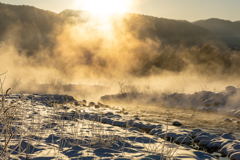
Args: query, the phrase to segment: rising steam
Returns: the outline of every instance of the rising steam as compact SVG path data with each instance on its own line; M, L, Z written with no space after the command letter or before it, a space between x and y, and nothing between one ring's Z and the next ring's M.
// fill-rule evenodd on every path
M236 51L231 51L217 38L211 33L193 25L188 22L163 19L133 14L113 15L107 19L101 19L87 12L67 10L59 14L43 11L33 8L24 6L27 11L36 17L40 17L40 23L37 19L31 20L27 15L14 23L8 19L5 20L4 34L2 32L0 53L1 65L0 73L9 70L7 75L9 86L13 84L21 77L23 88L39 92L39 88L34 88L33 84L40 83L48 83L55 79L55 85L57 82L66 83L95 83L114 84L118 81L130 81L136 84L151 84L163 90L182 91L194 91L194 85L199 91L204 85L216 82L214 86L222 89L227 85L238 85L237 80L232 82L232 77L238 77L240 71L240 67L238 63L240 59L240 53ZM22 12L21 6L14 10L11 9L12 6L5 6L3 12L10 17L16 16L18 12ZM195 30L199 31L199 35L206 35L200 37L193 35L184 36L185 33L194 34L198 32L188 30L188 26ZM179 26L187 30L178 30ZM167 28L164 26L171 26L175 28ZM223 81L219 80L224 77Z

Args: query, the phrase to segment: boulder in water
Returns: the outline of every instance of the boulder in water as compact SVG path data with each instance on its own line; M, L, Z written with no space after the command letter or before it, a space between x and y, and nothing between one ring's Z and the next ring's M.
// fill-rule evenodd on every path
M174 121L172 125L177 126L181 126L182 124L180 122L176 121Z
M233 121L228 118L223 121L227 122L231 122Z

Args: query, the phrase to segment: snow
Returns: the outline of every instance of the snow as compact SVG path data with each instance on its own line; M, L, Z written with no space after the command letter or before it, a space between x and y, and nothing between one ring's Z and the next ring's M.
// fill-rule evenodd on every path
M122 114L117 114L114 109L101 107L97 109L94 107L87 107L77 106L73 97L65 95L38 95L26 95L21 97L17 104L18 109L18 113L12 124L14 135L9 145L6 153L3 153L2 158L6 157L14 159L25 159L27 156L31 159L157 159L170 158L182 160L189 159L204 159L213 160L217 159L212 155L201 151L195 150L182 144L191 143L193 137L197 136L196 138L205 134L206 138L213 141L214 137L209 133L196 134L201 130L194 130L186 129L168 124L152 123L146 122L132 116ZM231 152L231 156L237 157L239 150L239 141L228 135L224 135L217 140L222 141L222 139L229 139L234 140L221 147L227 153ZM8 102L9 106L12 100L16 100L20 95L12 95ZM165 137L173 139L175 143L171 143L164 140ZM4 147L4 137L2 133L1 138L1 147ZM0 126L3 131L3 121ZM69 103L64 102L64 97L67 102ZM151 134L145 133L146 131ZM59 102L54 104L53 102ZM116 109L120 109L118 106ZM182 145L177 145L177 143Z
M240 158L240 152L236 152L234 153L230 156L230 159L232 160L239 160Z
M227 143L223 143L226 144L220 149L220 153L224 153L222 154L227 155L230 157L233 153L238 152L240 151L240 140L236 140L232 141L231 143L231 141Z

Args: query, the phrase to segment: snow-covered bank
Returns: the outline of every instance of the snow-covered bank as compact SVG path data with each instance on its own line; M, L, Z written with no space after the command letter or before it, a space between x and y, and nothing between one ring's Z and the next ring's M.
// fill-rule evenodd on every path
M5 102L7 106L15 105L18 111L12 122L12 128L14 134L5 152L1 155L2 159L23 159L27 158L32 159L168 159L206 159L213 160L218 158L204 152L195 150L184 145L180 146L166 141L158 136L150 135L142 132L137 128L143 129L145 128L149 130L162 127L164 131L167 126L160 124L151 124L129 116L118 113L116 110L106 106L102 107L89 107L76 105L72 102L63 104L50 104L49 101L52 96L40 95L28 95L20 99L19 95L12 95L12 98L7 98ZM4 144L4 124L2 114L1 123L1 147L3 150ZM62 99L67 96L54 96L59 97L55 101ZM172 125L169 129L173 128L178 129ZM117 127L119 126L126 126L124 127Z
M83 118L91 120L97 121L108 124L111 124L115 126L130 127L129 130L136 132L145 131L149 131L149 134L163 139L167 139L173 142L178 144L197 145L196 150L200 148L212 153L214 152L218 152L228 157L233 160L234 159L238 159L240 155L238 153L240 149L235 146L239 144L239 140L230 134L214 134L206 132L200 129L186 129L172 125L164 124L149 123L138 118L133 119L129 120L129 116L122 115L116 114L112 114L108 109L104 111L104 108L100 114L95 112L89 113L84 114Z

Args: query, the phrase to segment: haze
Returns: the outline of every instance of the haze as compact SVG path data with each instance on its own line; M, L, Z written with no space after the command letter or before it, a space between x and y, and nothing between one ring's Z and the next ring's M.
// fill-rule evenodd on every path
M128 8L124 11L154 16L172 19L178 19L192 21L201 20L199 19L217 18L229 20L233 21L240 20L240 12L239 8L240 4L240 1L236 0L204 0L199 1L195 0L170 0L172 1L166 0L132 0L133 4ZM0 2L5 3L19 5L28 5L43 9L52 11L58 13L66 9L82 10L85 9L83 4L84 0L50 0L52 1L46 0L0 0Z
M222 90L229 85L239 86L238 80L240 73L239 59L240 37L239 21L233 22L215 18L191 23L187 21L155 17L143 14L150 4L160 8L156 9L153 7L152 11L164 11L158 1L116 1L118 5L105 0L92 6L86 2L84 6L86 11L81 11L81 0L77 0L65 5L56 1L47 2L43 1L25 1L27 5L34 5L35 7L18 5L19 6L0 3L0 45L1 73L8 71L6 84L10 87L21 78L23 84L17 88L22 92L31 92L52 93L51 87L40 87L35 84L48 83L56 85L54 93L59 93L59 86L55 84L84 83L90 84L97 83L115 87L116 91L110 90L112 94L119 92L118 82L143 86L150 84L152 88L170 92L193 92L208 88L208 90ZM97 98L109 92L94 92L90 90L88 92L84 91L79 95L92 95ZM71 8L74 3L77 10L64 10L59 13L50 12L45 9L53 10ZM128 13L122 14L126 10L142 9L141 14ZM177 11L170 8L168 14L181 15ZM175 5L166 2L167 9ZM39 6L45 10L35 8ZM91 0L90 2L98 2L95 0ZM178 4L180 10L182 5ZM10 3L15 1L6 1Z
M236 1L211 0L207 1L183 0L76 0L68 1L54 0L0 1L0 129L1 150L0 159L47 159L55 158L68 159L84 158L95 159L136 159L175 159L175 153L181 159L219 159L220 155L235 160L240 156L240 150L235 146L239 144L240 131L240 27L239 10L240 2ZM108 125L115 125L119 128L113 128ZM121 133L115 132L122 128ZM174 143L181 144L175 147ZM160 141L163 145L155 143ZM170 141L169 146L166 140Z

